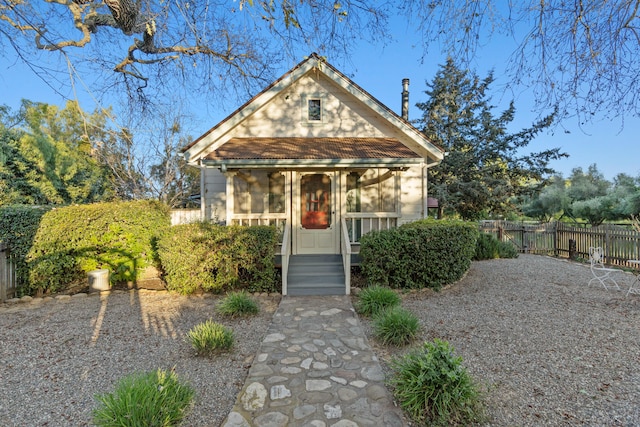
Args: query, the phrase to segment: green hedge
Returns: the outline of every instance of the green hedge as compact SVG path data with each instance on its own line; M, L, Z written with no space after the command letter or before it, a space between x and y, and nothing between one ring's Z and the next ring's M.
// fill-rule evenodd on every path
M96 269L108 268L111 273L110 280L114 283L119 283L135 281L142 270L155 263L155 254L154 245L158 235L170 226L169 208L160 203L151 201L134 201L70 206L51 210L43 216L33 245L28 255L28 261L30 265L30 286L32 291L47 293L65 290L70 287L87 281L87 272Z
M452 283L460 279L469 268L474 254L479 233L476 224L459 221L431 220L421 220L403 225L395 229L371 232L361 237L361 269L368 282L397 288L421 288L428 287L438 290L444 285Z
M276 228L268 226L221 226L210 223L201 222L170 227L158 243L158 252L167 288L185 294L189 294L199 290L219 292L225 290L244 288L250 291L275 291L277 286L274 262L276 242Z
M26 260L28 252L30 251L42 217L51 208L25 205L12 205L0 207L0 241L7 244L16 262L16 266L17 286L22 290L28 286L29 268Z

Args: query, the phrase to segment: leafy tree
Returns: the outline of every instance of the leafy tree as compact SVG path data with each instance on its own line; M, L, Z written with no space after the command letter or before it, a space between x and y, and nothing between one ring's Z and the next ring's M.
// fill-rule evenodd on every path
M88 115L81 111L76 102L68 102L64 109L41 103L24 101L21 110L17 115L11 115L6 108L0 129L0 204L59 204L82 203L111 199L113 195L108 184L108 171L101 166L93 155L90 140L100 134L100 123L103 119L100 114Z
M524 203L522 207L523 212L526 216L534 218L544 222L549 222L556 215L563 216L570 202L568 194L567 196L565 179L560 175L554 175L549 179L547 183L530 198L528 202Z
M585 173L582 168L574 168L569 179L564 180L560 174L553 177L527 202L523 204L522 209L525 215L547 222L555 216L561 218L566 215L576 221L580 219L588 221L592 226L597 226L608 220L612 221L626 219L632 216L636 216L640 211L640 178L634 178L625 174L620 174L615 177L612 183L606 180L595 164L591 164Z
M540 180L554 171L547 166L550 161L567 155L555 148L536 153L522 154L524 149L537 134L552 124L555 115L548 115L528 128L512 134L507 131L507 125L514 120L515 108L512 102L506 110L495 117L489 93L489 88L494 79L491 73L484 80L469 71L460 69L450 57L441 67L425 92L429 101L416 104L424 113L417 123L425 134L443 147L449 153L440 164L430 169L429 190L439 201L440 218L444 210L454 211L465 219L475 219L488 215L506 214L512 208L510 199L526 191L526 184L532 180Z

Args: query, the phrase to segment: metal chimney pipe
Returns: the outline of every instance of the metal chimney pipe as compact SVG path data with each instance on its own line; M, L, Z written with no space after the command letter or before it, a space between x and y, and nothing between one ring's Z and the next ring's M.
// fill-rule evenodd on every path
M409 120L408 116L409 108L409 79L405 77L402 81L403 90L402 95L402 110L401 108L402 113L401 114L402 118L408 121Z

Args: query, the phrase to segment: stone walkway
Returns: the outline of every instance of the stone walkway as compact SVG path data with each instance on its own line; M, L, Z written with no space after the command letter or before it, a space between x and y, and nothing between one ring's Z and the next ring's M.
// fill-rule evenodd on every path
M401 410L394 405L391 395L384 385L384 374L376 357L369 345L348 296L327 296L323 297L283 297L266 336L255 357L244 386L238 397L233 410L221 426L226 427L254 426L259 427L300 426L316 427L401 426L408 425L404 420Z

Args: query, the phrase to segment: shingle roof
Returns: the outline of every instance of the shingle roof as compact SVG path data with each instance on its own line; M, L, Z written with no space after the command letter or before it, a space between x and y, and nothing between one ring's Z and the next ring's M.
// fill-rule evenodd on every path
M260 159L269 160L292 159L316 160L339 159L414 159L420 157L395 138L375 138L337 137L321 138L286 137L282 138L270 137L262 138L233 138L214 151L205 156L204 160L247 160Z

